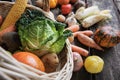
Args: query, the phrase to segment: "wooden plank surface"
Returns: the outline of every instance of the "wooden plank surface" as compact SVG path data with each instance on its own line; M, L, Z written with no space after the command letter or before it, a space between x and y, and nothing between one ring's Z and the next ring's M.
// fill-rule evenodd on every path
M115 3L118 9L118 10L120 14L120 0L114 0Z
M86 77L90 78L89 80L119 80L120 78L120 44L118 44L118 45L112 48L107 49L106 48L104 52L97 51L92 49L91 48L90 53L95 53L93 54L98 55L103 59L105 63L104 68L102 72L98 74L92 74L88 76L86 72L85 76L86 74ZM114 0L87 0L88 6L95 5L100 6L98 7L102 10L106 9L110 9L111 11L112 16L113 16L112 20L111 20L105 25L111 25L112 27L116 27L120 29L120 20L118 19L120 19L119 15L120 17L118 9L120 9L120 4L119 2L120 0L117 0L117 5L116 5ZM78 75L79 74L79 78L78 76L76 76L77 78L71 80L86 80L88 78L86 78L86 79L82 77L85 72L83 70L83 74L80 75L79 72L75 73ZM73 74L73 78L75 75L75 74ZM82 73L81 69L80 72ZM92 27L91 29L93 29Z
M100 57L102 57L105 63L105 65L103 71L101 73L97 74L94 76L94 80L119 80L120 78L120 48L119 50L120 46L120 45L118 45L112 48L106 49L105 52L102 52L98 53ZM118 7L117 9L113 1L114 0L89 0L87 1L91 2L92 5L97 5L102 9L110 9L111 11L111 13L113 17L108 23L107 25L111 25L112 27L116 27L120 29L119 25L120 25L118 16L119 16L117 11ZM88 4L90 4L89 2Z

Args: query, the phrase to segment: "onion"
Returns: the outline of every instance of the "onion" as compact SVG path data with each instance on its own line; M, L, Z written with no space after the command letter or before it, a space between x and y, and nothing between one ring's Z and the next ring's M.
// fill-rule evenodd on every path
M83 64L83 61L81 55L77 52L73 52L73 57L74 63L74 67L73 71L78 71L82 68Z

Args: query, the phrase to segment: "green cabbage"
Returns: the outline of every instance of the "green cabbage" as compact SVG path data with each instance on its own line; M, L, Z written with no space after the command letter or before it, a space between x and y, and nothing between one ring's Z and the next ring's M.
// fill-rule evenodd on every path
M64 29L66 25L62 23L56 22L53 21L45 17L41 12L34 10L27 10L18 21L17 20L16 27L17 27L19 36L20 36L20 40L22 45L22 49L26 51L29 51L35 53L40 56L45 54L48 53L54 53L58 54L63 49L65 42L67 38L67 37L72 35L71 31L67 30L64 31Z

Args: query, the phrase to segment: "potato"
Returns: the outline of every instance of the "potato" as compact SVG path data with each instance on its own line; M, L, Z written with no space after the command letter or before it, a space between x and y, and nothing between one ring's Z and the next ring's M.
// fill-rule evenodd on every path
M42 62L43 61L45 68L46 71L44 71L48 73L56 71L56 67L57 68L59 64L59 60L57 54L53 53L48 53L50 54L47 54L42 57L41 58Z
M82 68L83 64L83 60L81 56L78 52L73 52L73 57L74 63L74 67L73 71L76 72L74 71L78 71Z
M18 32L10 32L3 34L3 36L1 38L0 46L1 46L5 49L11 52L13 52L17 50L18 50L21 45L19 37L17 33Z
M65 22L65 18L66 20L65 16L61 15L58 15L56 19L57 21L61 22Z

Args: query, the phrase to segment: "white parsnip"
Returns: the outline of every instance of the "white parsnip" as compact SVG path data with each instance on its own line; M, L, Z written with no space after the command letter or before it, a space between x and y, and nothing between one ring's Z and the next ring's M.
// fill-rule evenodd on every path
M85 7L82 7L77 10L75 14L76 19L80 20L84 19L89 16L97 14L99 14L100 10L99 10L98 6L93 6L89 7L85 9Z
M108 19L113 17L111 16L110 11L111 10L104 10L99 13L100 14L90 16L86 18L82 21L82 25L84 28L88 28L89 27L102 20Z

